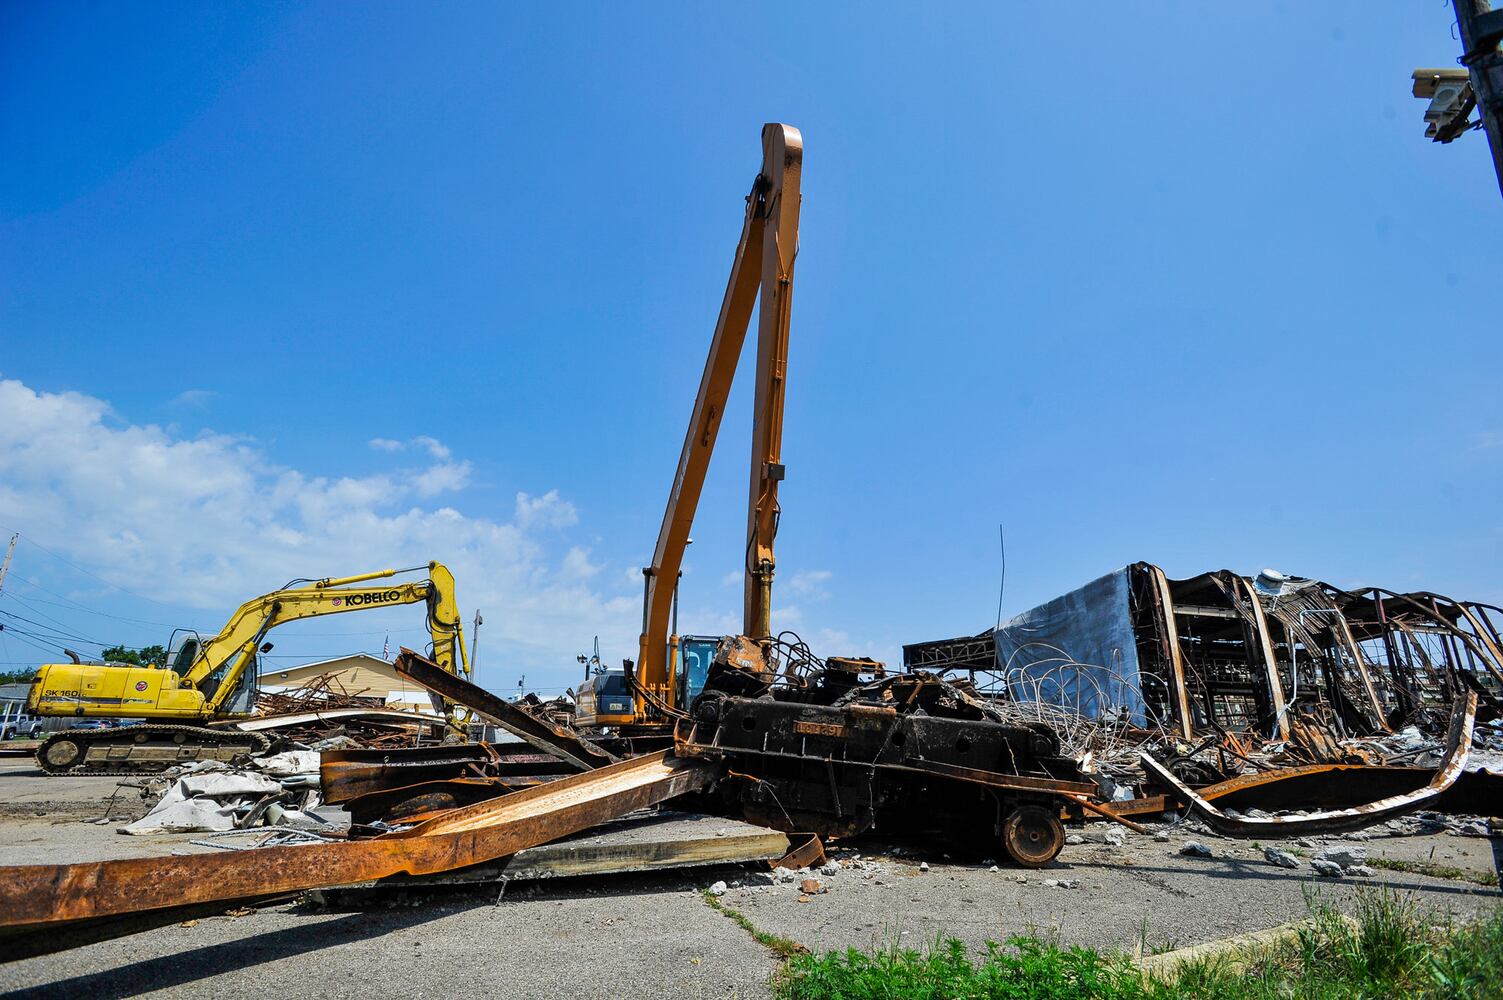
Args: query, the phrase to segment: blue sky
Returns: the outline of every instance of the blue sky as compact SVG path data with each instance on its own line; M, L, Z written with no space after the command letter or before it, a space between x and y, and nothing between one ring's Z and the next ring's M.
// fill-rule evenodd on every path
M164 640L168 623L215 628L237 602L289 580L441 559L456 566L462 604L483 609L482 680L496 687L563 687L596 632L611 663L635 653L642 562L649 558L768 120L795 123L806 137L802 236L793 314L777 600L781 617L824 652L895 657L900 643L980 630L996 617L999 523L1007 536L1005 613L1019 611L1124 563L1145 558L1176 574L1269 566L1347 586L1374 584L1501 602L1503 430L1493 283L1501 202L1480 134L1443 148L1426 142L1410 70L1455 64L1449 9L1444 4L1284 4L1207 10L1198 4L1088 5L1066 20L1050 5L763 5L752 18L725 5L35 5L0 6L0 421L0 529L24 535L0 609L47 612L53 632L137 645ZM684 585L684 631L736 629L751 396L740 382L698 517ZM420 640L411 611L325 620L285 631L276 654L291 660ZM42 656L12 636L0 650L7 663Z

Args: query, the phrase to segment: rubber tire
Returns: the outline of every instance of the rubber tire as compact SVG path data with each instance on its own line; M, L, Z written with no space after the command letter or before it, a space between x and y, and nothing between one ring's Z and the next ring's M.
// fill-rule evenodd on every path
M1055 813L1040 805L1023 805L1013 810L1004 821L1002 833L1002 848L1014 862L1025 868L1041 868L1053 860L1064 846L1065 833L1062 823Z

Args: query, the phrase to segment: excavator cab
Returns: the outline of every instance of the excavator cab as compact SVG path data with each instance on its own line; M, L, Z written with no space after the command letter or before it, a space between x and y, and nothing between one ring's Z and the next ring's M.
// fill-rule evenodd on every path
M676 681L678 687L677 703L680 708L687 709L704 689L715 654L722 637L718 636L702 636L686 635L680 639L680 656L681 664Z
M201 637L194 629L176 629L172 634L167 651L164 664L160 664L181 676L188 673L196 660L203 645Z
M587 679L577 690L576 725L593 728L630 726L636 721L634 699L623 670L603 670Z

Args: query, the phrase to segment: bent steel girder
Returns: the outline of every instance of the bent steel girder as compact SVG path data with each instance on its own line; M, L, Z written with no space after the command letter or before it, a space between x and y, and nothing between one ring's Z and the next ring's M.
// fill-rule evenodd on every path
M226 904L407 874L434 874L492 860L581 830L711 784L719 770L709 762L681 760L662 751L443 813L410 829L369 840L269 848L221 854L130 859L63 865L35 865L0 867L0 953L7 960L48 950L46 936L79 924L205 904Z
M404 647L392 667L399 675L450 701L472 709L483 718L507 730L543 752L585 769L600 767L619 759L571 730L550 723L531 714L474 684L442 669L439 665Z
M1454 784L1465 769L1469 757L1478 700L1475 691L1455 700L1448 733L1446 754L1430 781L1421 788L1351 807L1319 811L1297 816L1230 816L1203 795L1191 789L1166 766L1147 753L1140 754L1140 761L1146 773L1184 803L1201 819L1218 832L1239 836L1282 837L1357 829L1418 809L1436 800ZM1243 777L1213 788L1222 793L1258 782L1267 787L1278 779L1268 774ZM1325 769L1323 764L1311 768L1288 770L1286 777ZM1350 770L1359 781L1363 768L1353 766Z

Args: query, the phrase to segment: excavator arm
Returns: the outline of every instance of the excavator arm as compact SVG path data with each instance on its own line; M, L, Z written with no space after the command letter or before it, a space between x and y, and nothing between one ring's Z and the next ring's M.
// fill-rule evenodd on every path
M354 587L349 585L395 576L399 571L386 570L349 577L314 581L307 587L282 589L247 602L237 610L220 633L203 644L191 667L182 676L181 686L202 690L208 714L217 714L243 672L250 666L266 634L276 626L303 619L392 606L426 603L428 625L434 648L434 661L448 671L469 677L470 671L462 640L462 628L455 599L452 573L440 563L431 562L428 580L401 583L388 587Z
M760 301L744 606L744 634L756 637L768 636L771 585L775 567L773 544L778 517L777 484L782 480L781 443L793 271L798 242L802 138L798 128L771 122L762 129L763 163L748 198L743 227L651 564L645 570L644 614L636 678L636 717L647 718L656 704L674 707L677 636L669 636L674 596L687 542L754 306Z
M102 717L133 717L206 721L235 715L231 703L267 634L277 626L302 619L425 602L434 660L446 670L469 677L470 669L465 650L452 573L440 563L430 562L427 579L381 587L353 585L388 578L407 571L385 570L349 577L307 581L307 585L281 589L244 603L218 634L204 641L191 632L185 641L173 643L166 666L51 664L40 668L28 701L37 714Z

